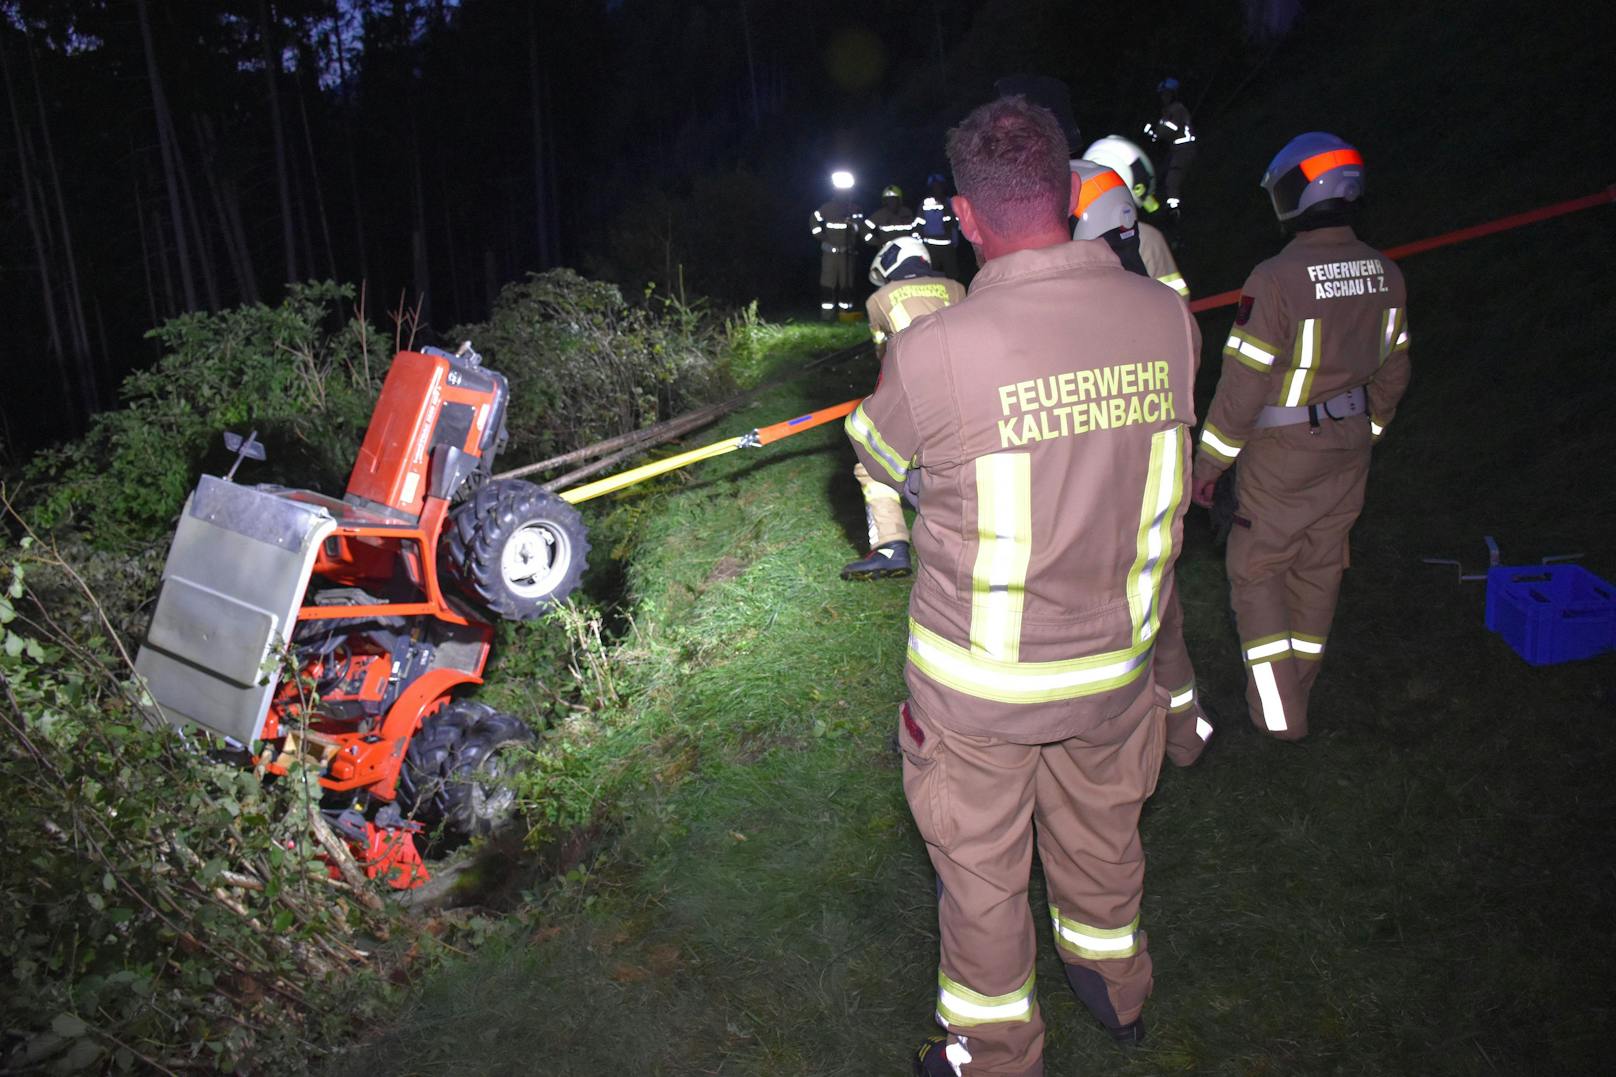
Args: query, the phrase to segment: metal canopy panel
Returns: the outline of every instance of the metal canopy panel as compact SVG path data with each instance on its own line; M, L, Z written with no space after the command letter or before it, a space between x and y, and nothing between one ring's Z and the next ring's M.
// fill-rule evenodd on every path
M204 475L182 514L164 571L163 582L147 639L137 656L136 667L168 720L177 725L196 724L245 744L259 738L279 676L275 655L285 646L322 542L336 527L323 507Z

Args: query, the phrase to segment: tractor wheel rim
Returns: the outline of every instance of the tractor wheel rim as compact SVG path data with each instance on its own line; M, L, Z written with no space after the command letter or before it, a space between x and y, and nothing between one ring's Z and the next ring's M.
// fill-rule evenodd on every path
M491 757L485 765L479 779L471 788L471 807L473 816L492 825L500 825L512 812L516 798L516 791L501 781L501 769L497 759Z
M501 557L501 566L504 582L511 591L524 598L542 597L554 591L566 576L572 557L571 541L564 532L542 523L530 523L518 529L506 544Z

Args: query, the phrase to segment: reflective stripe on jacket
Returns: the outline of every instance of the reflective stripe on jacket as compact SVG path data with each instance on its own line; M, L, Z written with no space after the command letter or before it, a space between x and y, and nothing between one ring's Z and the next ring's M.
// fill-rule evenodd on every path
M907 676L911 693L924 712L960 732L1034 744L1076 735L1123 711L1143 689L1181 535L1199 334L1186 306L1164 289L1124 270L1105 242L1097 240L1063 244L994 258L977 274L966 299L921 320L892 341L878 389L849 416L847 430L871 475L892 485L918 484L919 515L913 537L921 568L912 592Z
M1201 438L1195 467L1197 478L1212 478L1233 462L1256 431L1257 414L1267 405L1294 407L1317 403L1359 386L1367 386L1372 434L1378 438L1391 419L1410 379L1407 298L1402 274L1396 264L1358 239L1349 226L1302 231L1277 255L1256 266L1243 288L1236 319L1223 348L1223 369Z

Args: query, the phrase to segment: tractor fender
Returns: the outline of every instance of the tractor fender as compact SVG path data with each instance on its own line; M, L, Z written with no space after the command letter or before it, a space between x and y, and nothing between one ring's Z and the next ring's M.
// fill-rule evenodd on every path
M379 799L390 800L395 798L397 779L410 739L420 727L422 719L442 705L459 686L483 684L482 678L455 668L438 668L424 673L404 691L389 710L378 730L386 756L380 761L377 779L369 791Z

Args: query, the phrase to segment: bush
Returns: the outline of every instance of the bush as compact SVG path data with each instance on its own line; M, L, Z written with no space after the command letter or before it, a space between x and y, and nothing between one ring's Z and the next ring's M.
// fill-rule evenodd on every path
M332 1035L355 1016L323 1005L324 995L364 971L365 956L350 942L358 932L385 937L387 924L376 895L330 879L311 836L311 804L319 796L312 775L298 772L270 786L240 767L215 762L164 726L132 686L126 655L106 619L96 616L95 630L61 631L60 619L100 608L68 563L26 539L0 559L0 723L5 735L0 758L0 828L7 836L7 869L0 884L0 953L6 1026L0 1033L0 1070L234 1070L250 1057L303 1060L308 1040ZM53 576L56 591L76 588L76 602L47 607L33 594L35 580Z
M361 318L344 319L341 306L353 298L353 288L327 282L293 285L278 307L255 304L214 313L194 313L175 318L150 333L167 351L153 368L130 375L121 386L125 407L96 416L85 436L71 444L39 454L27 467L21 500L32 522L52 529L69 525L101 549L126 548L165 537L204 464L226 469L229 460L219 441L221 431L257 429L269 449L267 465L248 464L254 481L285 481L287 485L341 488L391 354L385 349L373 353L378 336Z
M536 274L502 289L488 322L455 328L452 339L470 339L489 366L507 376L512 394L507 417L513 463L535 460L639 428L724 395L734 387L728 361L730 348L722 327L695 308L652 297L646 306L630 306L614 285L591 281L565 269Z

